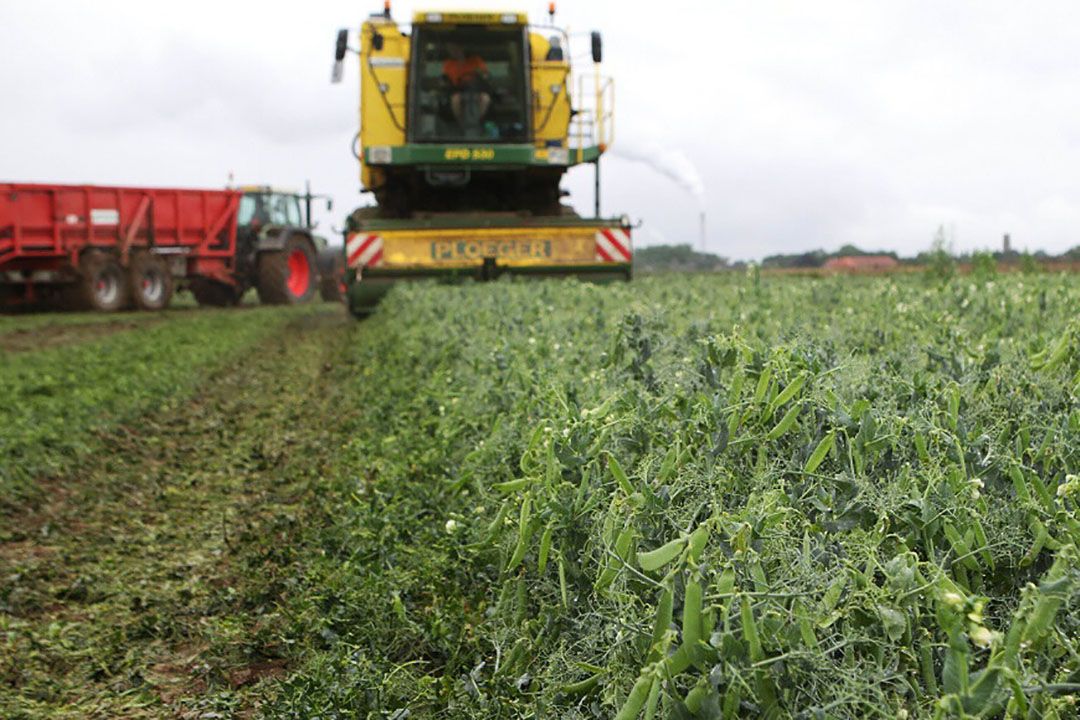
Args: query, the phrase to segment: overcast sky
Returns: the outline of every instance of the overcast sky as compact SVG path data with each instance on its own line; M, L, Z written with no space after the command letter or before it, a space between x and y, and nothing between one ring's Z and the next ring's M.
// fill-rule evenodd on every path
M736 259L850 244L911 254L928 247L939 225L953 229L957 250L998 247L1006 231L1016 247L1060 252L1080 242L1080 5L1073 0L1003 0L871 2L826 0L629 3L624 0L560 2L558 19L575 31L602 30L607 71L618 79L618 135L612 154L603 161L603 211L642 221L637 242L698 242L698 206L707 210L707 249ZM335 211L320 219L326 232L363 200L349 146L357 127L358 69L354 58L341 85L328 84L336 28L357 28L366 13L381 10L381 1L290 3L189 0L184 2L0 0L0 180L221 187L232 172L238 182L302 187L305 178L336 199ZM579 209L592 209L592 168L581 168L564 182ZM542 20L546 3L467 1L462 6L522 9ZM410 18L414 9L454 7L440 1L394 4L395 17Z

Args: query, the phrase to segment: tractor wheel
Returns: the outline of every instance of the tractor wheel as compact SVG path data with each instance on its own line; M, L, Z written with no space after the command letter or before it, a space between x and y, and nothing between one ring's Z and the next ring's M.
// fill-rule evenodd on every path
M321 300L328 302L342 302L344 298L343 288L344 276L344 261L343 250L339 247L334 248L325 248L318 253L319 280L319 289Z
M239 304L240 294L236 287L220 282L204 278L196 278L191 281L190 289L196 301L200 306L217 307L231 307Z
M299 304L309 302L313 297L318 286L316 259L311 244L302 236L292 236L286 242L283 250L264 252L258 257L258 279L256 287L260 302L264 304Z
M79 277L70 289L71 305L76 309L103 312L116 312L128 306L130 294L127 276L117 259L110 253L98 250L92 250L83 254L79 264Z
M129 271L129 278L133 301L137 309L155 311L165 309L170 303L174 288L172 276L167 262L162 257L146 252L139 252L132 256Z

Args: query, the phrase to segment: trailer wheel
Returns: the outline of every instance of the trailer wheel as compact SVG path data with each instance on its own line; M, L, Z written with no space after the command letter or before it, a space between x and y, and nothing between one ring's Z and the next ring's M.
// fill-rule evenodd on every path
M165 309L170 303L174 288L172 276L168 264L162 257L146 252L140 252L133 255L129 269L129 278L134 304L138 309L155 311Z
M261 304L299 304L309 302L313 297L317 288L317 271L316 259L311 244L303 237L294 235L287 240L282 251L262 252L258 259L258 274L257 291Z
M319 292L322 300L328 302L342 302L344 298L343 286L344 278L344 258L342 249L339 247L323 248L318 255L319 279Z
M203 278L196 278L191 281L190 289L196 301L200 306L219 307L231 307L239 304L240 294L236 287L220 282Z
M125 272L116 258L108 252L92 250L83 254L79 266L80 276L72 289L72 303L76 308L101 312L115 312L123 309L129 304L130 290Z

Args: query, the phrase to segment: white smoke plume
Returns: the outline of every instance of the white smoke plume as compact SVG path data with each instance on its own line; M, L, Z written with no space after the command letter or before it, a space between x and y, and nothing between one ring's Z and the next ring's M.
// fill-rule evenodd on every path
M705 190L703 181L696 167L683 151L664 146L654 141L629 145L616 143L612 148L612 152L615 156L647 165L657 172L671 180L693 196L699 207L703 210L705 203Z

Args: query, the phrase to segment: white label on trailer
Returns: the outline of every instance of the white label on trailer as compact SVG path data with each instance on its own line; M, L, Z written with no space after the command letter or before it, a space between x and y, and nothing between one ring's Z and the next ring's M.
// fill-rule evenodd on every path
M92 225L119 225L119 212L115 209L91 209L90 218Z
M65 216L65 222L70 225L75 225L79 223L80 219L78 215L73 214L69 214Z
M405 66L405 59L402 57L370 57L369 62L372 67L391 68L400 68Z

